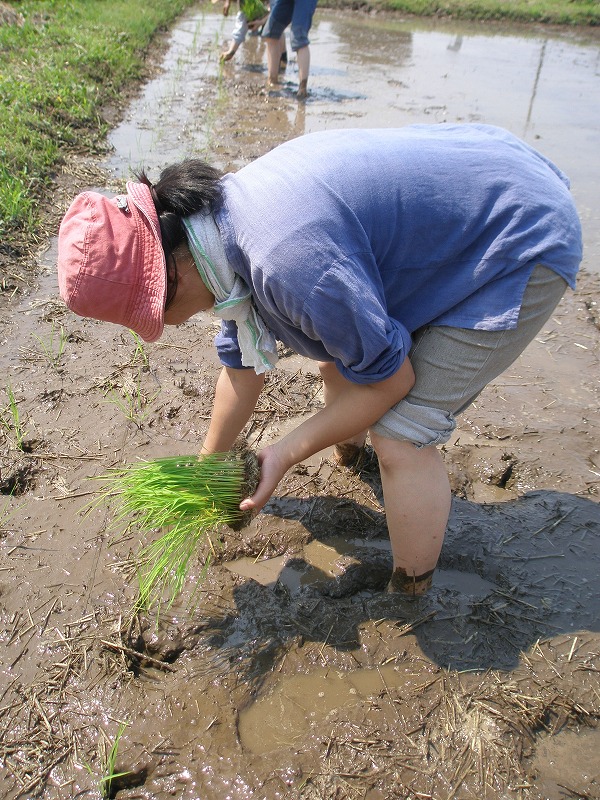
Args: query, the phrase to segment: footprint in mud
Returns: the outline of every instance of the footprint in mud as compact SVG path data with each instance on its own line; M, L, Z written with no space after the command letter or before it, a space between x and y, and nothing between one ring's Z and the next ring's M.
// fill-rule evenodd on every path
M5 467L0 468L0 494L4 495L19 496L35 488L35 479L38 471L30 460L18 459ZM29 452L33 448L23 446L24 452Z
M204 633L208 623L188 620L180 624L173 624L170 618L163 616L153 621L137 616L132 622L131 629L123 632L124 646L116 645L116 649L123 653L129 660L131 670L135 673L142 667L152 667L165 671L171 671L170 665L176 662L179 657L185 652L194 650Z

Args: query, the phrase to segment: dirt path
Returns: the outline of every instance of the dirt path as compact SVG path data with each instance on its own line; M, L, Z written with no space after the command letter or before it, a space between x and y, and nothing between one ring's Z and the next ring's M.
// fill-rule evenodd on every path
M73 317L57 302L52 250L43 257L38 286L23 294L4 293L1 310L3 389L10 385L19 413L18 422L4 394L0 465L0 607L2 639L0 694L0 797L52 799L98 796L109 752L124 722L115 768L128 774L113 781L111 795L120 799L327 798L600 798L600 600L596 583L600 564L599 441L600 276L585 274L525 355L479 398L443 451L456 495L440 570L431 594L413 603L382 593L390 565L376 462L357 475L334 467L326 452L292 470L263 514L241 533L224 530L194 610L188 609L189 591L161 619L129 616L135 597L135 535L114 541L110 510L101 506L82 516L98 485L89 479L124 461L195 451L207 425L218 366L211 343L216 325L205 316L167 333L160 343L142 346L128 333ZM266 97L259 74L226 72L213 139L218 160L254 158L278 142L274 117L290 114L290 97ZM313 365L288 352L262 399L248 433L256 447L281 433L322 401ZM56 213L79 187L101 183L97 164L83 161L69 165L56 189ZM244 129L235 127L244 106Z

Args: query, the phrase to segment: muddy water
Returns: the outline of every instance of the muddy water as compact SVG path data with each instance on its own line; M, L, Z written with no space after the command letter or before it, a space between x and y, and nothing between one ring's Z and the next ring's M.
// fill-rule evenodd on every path
M401 126L412 123L479 122L501 125L540 149L568 173L584 225L587 265L593 270L600 270L600 209L594 165L600 148L600 37L593 32L418 20L318 10L311 34L311 93L307 103L298 105L293 96L298 81L295 59L290 62L281 93L290 103L269 113L269 98L249 96L248 104L265 103L264 118L280 140L308 132L337 127ZM218 53L231 32L234 21L202 6L184 17L174 28L160 74L146 86L110 139L115 151L108 164L119 175L141 164L156 169L185 156L200 153L215 161L214 131L218 126L219 104L227 103L226 91L219 88ZM257 37L250 37L224 69L226 75L255 73L258 83L265 79L265 48ZM243 154L229 163L219 165L234 168L243 165ZM243 134L247 122L241 112L235 124Z
M21 457L28 482L15 500L21 516L2 529L2 639L0 743L15 741L11 764L24 783L0 772L0 796L13 800L34 795L19 790L38 769L44 786L43 800L97 796L103 743L113 741L119 720L127 721L117 767L129 773L118 800L256 800L413 797L545 800L571 796L599 797L600 673L600 536L598 427L600 340L590 299L598 296L600 274L581 282L580 295L569 295L527 353L470 408L444 453L455 492L448 536L431 593L414 602L381 592L389 575L390 554L377 469L356 475L335 467L325 451L291 470L264 511L243 533L227 533L191 611L187 602L202 568L196 563L181 601L158 621L144 618L124 634L136 586L130 558L138 537L113 542L108 509L81 516L91 492L89 478L120 462L195 451L206 429L218 366L211 343L214 320L201 315L146 348L147 369L127 332L72 317L56 302L55 251L47 251L38 291L20 304L8 321L0 368L10 370L29 436L37 438L37 453ZM293 59L278 94L264 91L264 47L253 37L220 72L217 56L233 25L212 11L192 10L169 35L163 65L111 135L110 169L119 177L143 163L152 172L183 156L200 152L225 169L237 168L287 137L322 128L471 120L504 124L555 158L571 174L586 229L588 269L596 268L598 204L592 178L598 143L598 42L585 33L442 24L319 10L313 31L311 95L305 104L296 102L297 71ZM261 413L253 432L260 444L289 430L319 399L308 362L292 354L280 362L282 413ZM147 396L142 418L126 419L106 398L131 384ZM42 330L45 342L62 324L70 335L63 359L49 367L31 335ZM118 649L122 643L135 649L131 659Z

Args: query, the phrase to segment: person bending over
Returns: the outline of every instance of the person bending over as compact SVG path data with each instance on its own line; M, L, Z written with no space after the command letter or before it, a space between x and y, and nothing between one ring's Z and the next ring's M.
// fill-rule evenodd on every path
M223 367L217 382L213 410L201 453L228 451L250 418L268 372L276 366L278 341L318 363L324 384L324 407L259 453L261 477L255 493L241 502L241 509L260 511L290 467L335 444L338 460L348 464L359 454L368 433L378 458L393 560L389 589L415 595L427 591L439 557L452 501L449 482L438 446L449 440L459 415L493 379L515 360L548 319L568 285L573 288L582 253L580 224L565 175L548 159L503 129L477 124L412 125L401 129L339 130L309 134L285 143L234 173L223 175L203 161L192 159L166 168L154 185L143 172L114 199L90 191L77 196L63 219L59 235L58 277L61 296L76 314L125 325L150 342L160 338L164 325L176 325L209 308L223 321L215 342Z

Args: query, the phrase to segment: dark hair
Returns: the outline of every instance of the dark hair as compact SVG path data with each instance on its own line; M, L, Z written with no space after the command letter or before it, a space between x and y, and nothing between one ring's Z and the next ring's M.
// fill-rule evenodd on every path
M174 297L177 289L177 270L173 252L185 238L185 231L182 224L182 218L198 212L209 214L214 212L222 202L221 172L199 159L187 159L177 164L166 167L161 173L158 182L153 185L143 170L136 174L137 180L149 187L159 220L162 242L167 265L167 291L165 307L167 309Z

